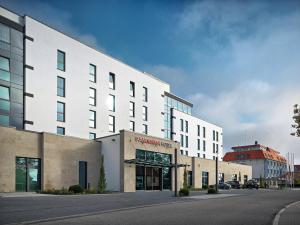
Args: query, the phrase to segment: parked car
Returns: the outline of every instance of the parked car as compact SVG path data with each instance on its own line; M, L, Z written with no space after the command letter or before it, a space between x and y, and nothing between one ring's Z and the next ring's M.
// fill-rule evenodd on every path
M241 187L241 186L239 182L240 181L227 181L226 183L230 184L231 186L231 188L238 189L242 188Z
M231 185L225 182L219 182L218 188L220 189L224 189L227 190L231 189Z
M254 180L250 180L246 182L243 186L243 188L250 188L250 189L254 188L258 189L259 188L259 184Z

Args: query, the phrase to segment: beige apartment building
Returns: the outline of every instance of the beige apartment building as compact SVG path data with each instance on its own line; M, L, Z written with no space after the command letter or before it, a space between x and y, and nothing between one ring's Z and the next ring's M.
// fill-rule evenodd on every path
M10 127L0 126L0 192L29 191L44 190L54 188L58 189L79 183L84 188L97 188L99 177L100 161L101 153L104 157L104 164L108 191L133 192L137 190L175 190L175 151L180 151L180 144L174 141L123 130L118 134L91 140L65 136L42 132L25 131ZM215 184L215 161L201 158L178 155L177 164L181 166L178 170L178 188L182 187L184 168L188 170L188 183L191 187L200 188L204 185L210 185ZM252 170L251 166L219 161L219 180L227 181L237 179L242 183L246 180L252 178Z

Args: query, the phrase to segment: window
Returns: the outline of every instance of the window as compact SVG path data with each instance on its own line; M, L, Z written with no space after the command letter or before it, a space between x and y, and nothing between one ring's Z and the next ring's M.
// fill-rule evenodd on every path
M206 142L207 141L203 140L203 151L206 151Z
M217 143L216 145L216 153L218 153L219 149L219 145Z
M143 106L143 120L146 121L148 120L148 108L145 106Z
M144 134L148 134L148 125L144 124L143 125L143 132Z
M91 110L88 112L90 112L89 121L89 127L92 128L96 128L96 112Z
M144 102L148 102L148 89L145 87L143 87L143 100Z
M215 143L213 143L213 153L215 153Z
M59 102L57 102L57 121L64 122L65 122L65 103Z
M200 136L200 125L197 125L197 135Z
M115 132L115 117L110 115L109 116L109 132Z
M180 130L183 131L184 129L184 123L183 119L180 119Z
M206 157L206 155L204 153L203 156L204 160Z
M0 86L0 110L6 111L10 111L10 90L9 88L4 86Z
M57 127L57 134L61 135L65 135L65 128L63 127Z
M131 97L135 97L135 83L131 81L130 82L130 95Z
M197 139L197 149L200 150L200 139Z
M188 157L188 151L185 151L185 152Z
M9 59L2 57L0 57L0 79L7 81L10 81L10 64Z
M61 77L58 76L57 79L57 96L64 97L65 97L65 79Z
M0 24L0 41L3 42L10 43L10 31L9 27L6 26L2 24Z
M200 153L197 153L197 157L201 158L200 157Z
M180 138L180 142L182 148L184 145L184 137L181 133Z
M188 136L185 136L185 147L188 148Z
M203 138L207 137L206 136L206 129L207 128L203 127Z
M203 171L202 172L202 187L205 186L207 187L209 184L209 172Z
M215 160L215 156L213 156L213 160Z
M108 109L113 112L115 112L115 96L113 95L109 95L108 98Z
M217 143L219 139L219 134L220 133L216 132L216 139Z
M215 131L213 129L213 141L215 141Z
M89 95L89 104L93 106L96 106L96 89L92 88L90 88Z
M96 83L96 66L92 64L90 64L89 67L89 81Z
M0 124L2 125L9 126L9 116L7 115L1 115L0 113Z
M129 113L130 117L135 117L135 103L134 102L130 102L129 109Z
M185 132L188 133L188 121L185 121Z
M115 90L115 74L111 73L109 73L109 88L113 90Z
M58 50L57 53L57 69L64 71L65 71L65 53L62 51Z
M183 155L184 153L184 151L182 150L180 150L180 154Z
M130 129L131 131L135 131L135 122L134 121L130 121Z
M90 140L94 140L96 137L96 133L94 133L90 132L89 134L89 138Z

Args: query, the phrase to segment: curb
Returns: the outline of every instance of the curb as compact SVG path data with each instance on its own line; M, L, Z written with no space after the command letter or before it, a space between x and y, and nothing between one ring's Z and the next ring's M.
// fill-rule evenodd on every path
M300 201L295 201L297 202L293 202L287 205L278 212L275 217L273 221L272 225L279 225L279 222L281 214L287 209L293 206L293 205L297 205L296 204L300 203Z

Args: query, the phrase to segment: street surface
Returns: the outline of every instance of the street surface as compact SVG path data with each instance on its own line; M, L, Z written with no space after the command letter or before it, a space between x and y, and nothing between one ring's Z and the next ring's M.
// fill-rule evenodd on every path
M82 224L86 225L90 224L111 225L160 225L158 224L166 225L170 224L177 225L183 225L187 224L192 225L255 225L272 225L276 214L283 208L289 204L295 202L300 201L300 190L239 190L221 191L221 194L215 195L208 195L204 192L193 192L191 197L183 198L174 198L172 192L165 191L161 192L148 192L142 191L134 193L126 193L102 195L53 196L41 196L33 194L32 196L24 197L0 197L0 224L40 224L44 225L57 224L61 225L68 224ZM278 221L278 225L291 225L300 224L300 204L296 203L282 212Z

